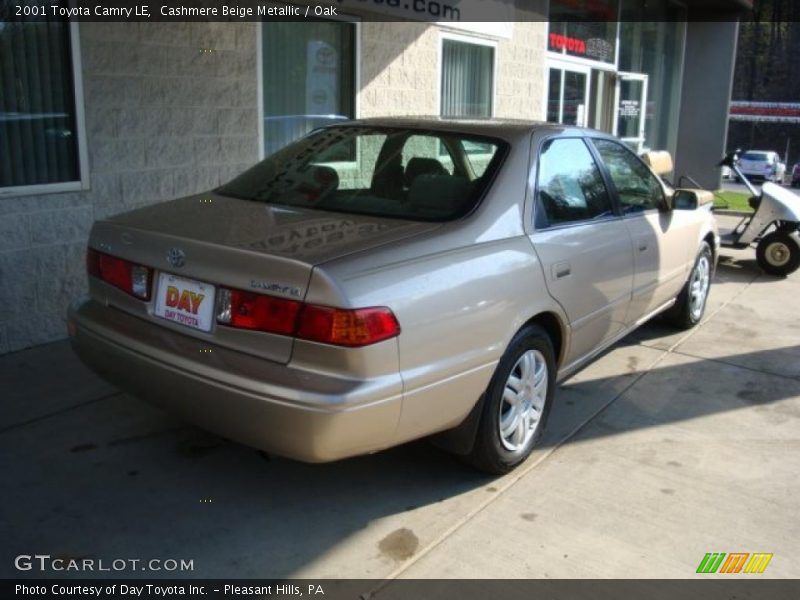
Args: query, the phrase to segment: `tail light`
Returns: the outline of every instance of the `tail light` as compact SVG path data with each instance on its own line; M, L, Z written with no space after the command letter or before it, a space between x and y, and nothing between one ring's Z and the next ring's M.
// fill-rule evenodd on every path
M220 288L218 294L217 323L230 327L263 331L276 334L293 336L306 340L347 347L358 347L373 344L397 336L400 332L399 324L390 309L383 307L352 309L342 309L306 304L295 301L234 289Z
M369 345L398 335L400 331L399 325L393 313L388 308L382 307L355 309L340 309L311 305L305 305L300 316L297 337L313 341L336 345L354 347Z
M295 330L295 325L301 306L300 302L282 299L235 289L220 288L217 317L218 322L235 328L250 329L285 335L292 335Z
M133 296L143 300L150 300L153 270L149 267L141 265L88 248L87 253L87 270L90 275L100 279L113 286Z

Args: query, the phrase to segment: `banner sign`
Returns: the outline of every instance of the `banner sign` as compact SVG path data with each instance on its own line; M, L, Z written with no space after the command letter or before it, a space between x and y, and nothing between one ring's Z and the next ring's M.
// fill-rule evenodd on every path
M800 103L764 102L732 101L730 105L729 116L730 120L735 121L764 122L793 123L800 123Z

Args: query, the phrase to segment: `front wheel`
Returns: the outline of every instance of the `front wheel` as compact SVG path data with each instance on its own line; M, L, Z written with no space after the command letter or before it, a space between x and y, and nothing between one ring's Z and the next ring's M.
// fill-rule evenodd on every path
M762 270L769 274L783 277L792 273L800 267L800 248L790 234L783 231L774 231L761 239L756 248L756 255L757 261Z
M711 282L711 278L713 270L713 256L708 242L702 242L693 268L688 280L678 296L675 304L667 313L667 317L672 324L681 329L690 329L699 323L704 314Z
M484 404L475 442L469 457L470 463L480 470L491 474L500 475L511 471L528 457L542 434L549 411L555 387L556 364L553 347L549 337L540 327L533 325L522 329L514 338L500 361L484 396Z

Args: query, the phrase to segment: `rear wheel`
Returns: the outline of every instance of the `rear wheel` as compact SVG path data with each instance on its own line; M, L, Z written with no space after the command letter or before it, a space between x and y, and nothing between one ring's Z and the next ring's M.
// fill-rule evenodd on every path
M553 346L547 334L540 327L533 325L523 329L515 336L499 363L485 394L483 409L474 446L468 458L472 465L480 470L493 474L503 474L512 470L529 456L543 432L554 392L556 368Z
M676 304L665 314L672 324L682 329L689 329L695 326L703 317L710 288L713 266L713 257L710 247L707 242L702 242L697 258L689 278L676 300Z
M800 248L797 243L788 232L780 231L774 231L761 239L756 248L756 256L759 266L768 274L779 276L786 276L797 270L800 265Z

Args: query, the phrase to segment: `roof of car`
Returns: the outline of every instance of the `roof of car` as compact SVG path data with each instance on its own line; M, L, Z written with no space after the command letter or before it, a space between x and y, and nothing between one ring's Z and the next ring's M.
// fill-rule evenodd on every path
M527 134L539 130L546 130L558 133L565 132L569 130L601 133L593 131L559 124L540 121L515 119L479 118L462 118L431 116L406 116L402 117L384 117L359 119L347 122L348 125L361 125L377 127L385 127L450 131L467 134L501 137L502 138L517 137L522 134Z

